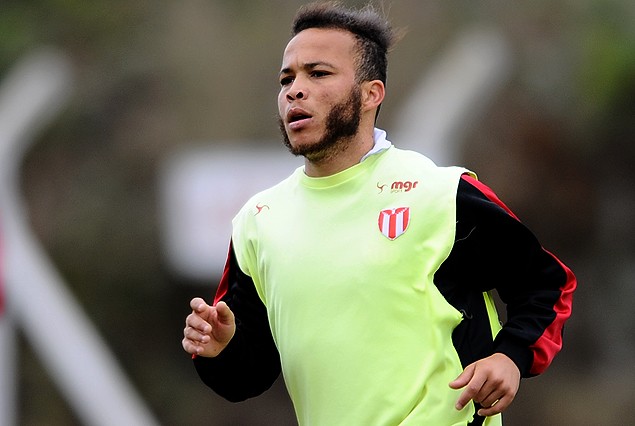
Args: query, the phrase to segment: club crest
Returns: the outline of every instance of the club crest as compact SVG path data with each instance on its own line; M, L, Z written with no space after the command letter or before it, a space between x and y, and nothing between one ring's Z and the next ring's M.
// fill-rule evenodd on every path
M400 207L396 208L383 210L379 213L378 224L380 232L386 237L391 240L393 240L400 236L407 230L410 219L410 211L409 207Z

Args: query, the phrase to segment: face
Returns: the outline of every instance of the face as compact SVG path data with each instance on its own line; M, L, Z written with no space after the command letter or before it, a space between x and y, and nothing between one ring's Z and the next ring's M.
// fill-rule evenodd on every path
M358 86L354 86L348 96L339 103L333 106L328 113L324 126L325 128L321 138L314 142L301 144L297 143L293 144L290 139L283 119L279 118L279 125L284 143L291 153L297 156L303 156L313 162L319 162L332 157L344 151L351 141L351 138L357 134L361 118L361 93Z
M293 154L303 156L312 161L320 161L343 150L358 131L361 114L361 89L355 78L355 42L353 36L345 31L318 29L309 29L301 32L290 41L285 50L280 78L281 89L278 98L280 128L286 145Z

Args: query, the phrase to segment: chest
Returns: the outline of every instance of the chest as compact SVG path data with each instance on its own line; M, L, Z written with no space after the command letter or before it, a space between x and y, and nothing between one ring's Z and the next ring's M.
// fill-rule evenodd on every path
M454 235L454 204L452 198L445 195L440 199L437 191L426 191L430 188L416 180L396 183L390 179L388 183L376 182L347 191L296 191L267 211L266 223L259 227L256 250L261 291L269 301L279 298L294 300L318 298L326 293L333 297L344 298L366 297L383 298L393 295L398 298L408 298L412 292L423 290L451 248Z

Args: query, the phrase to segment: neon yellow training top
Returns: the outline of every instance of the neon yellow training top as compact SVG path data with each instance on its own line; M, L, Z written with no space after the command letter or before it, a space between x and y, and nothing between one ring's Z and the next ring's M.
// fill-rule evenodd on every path
M454 243L456 194L459 178L467 170L455 167L438 167L421 154L391 147L342 172L325 178L309 178L300 168L283 182L254 196L234 219L233 241L238 263L242 271L251 277L267 310L272 334L280 354L284 378L300 424L325 426L466 425L474 415L473 404L458 412L454 406L461 392L450 389L448 384L461 373L462 367L452 343L452 331L463 318L445 299L433 284L434 273L448 256Z

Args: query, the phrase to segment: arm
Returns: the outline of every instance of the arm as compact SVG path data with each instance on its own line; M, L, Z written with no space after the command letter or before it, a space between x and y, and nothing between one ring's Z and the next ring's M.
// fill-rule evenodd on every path
M218 351L203 352L201 356L194 356L194 364L202 381L222 397L235 402L256 396L269 389L281 372L279 356L270 331L266 310L256 291L251 278L242 272L238 266L232 245L231 244L227 262L213 305L219 308L226 304L235 318L235 332L229 341ZM190 353L197 355L197 350L188 350L184 342L184 348ZM185 331L187 338L189 323ZM215 327L210 324L209 331Z
M474 255L473 261L479 263L483 278L476 283L482 291L496 289L507 310L507 320L494 341L494 351L504 353L516 363L524 377L534 376L545 371L561 348L564 323L571 316L572 296L576 286L576 280L571 270L552 254L541 246L537 239L500 200L488 187L468 176L464 176L461 181L468 184L462 192L466 212L475 218L474 229L470 237L480 248Z
M495 195L489 188L469 176L464 176L461 180L457 197L457 242L441 276L447 280L448 271L464 271L451 273L468 288L460 288L464 292L481 292L496 289L507 308L507 321L492 343L489 354L481 353L480 357L468 366L462 375L453 384L453 388L467 386L457 405L462 407L471 398L487 407L498 400L497 406L482 411L482 415L492 415L505 409L513 399L518 386L514 375L527 377L541 373L546 369L562 346L562 332L564 323L571 313L572 294L576 286L575 278L569 269L541 246L535 237ZM510 359L519 371L514 374L509 371ZM501 383L492 387L495 382Z

